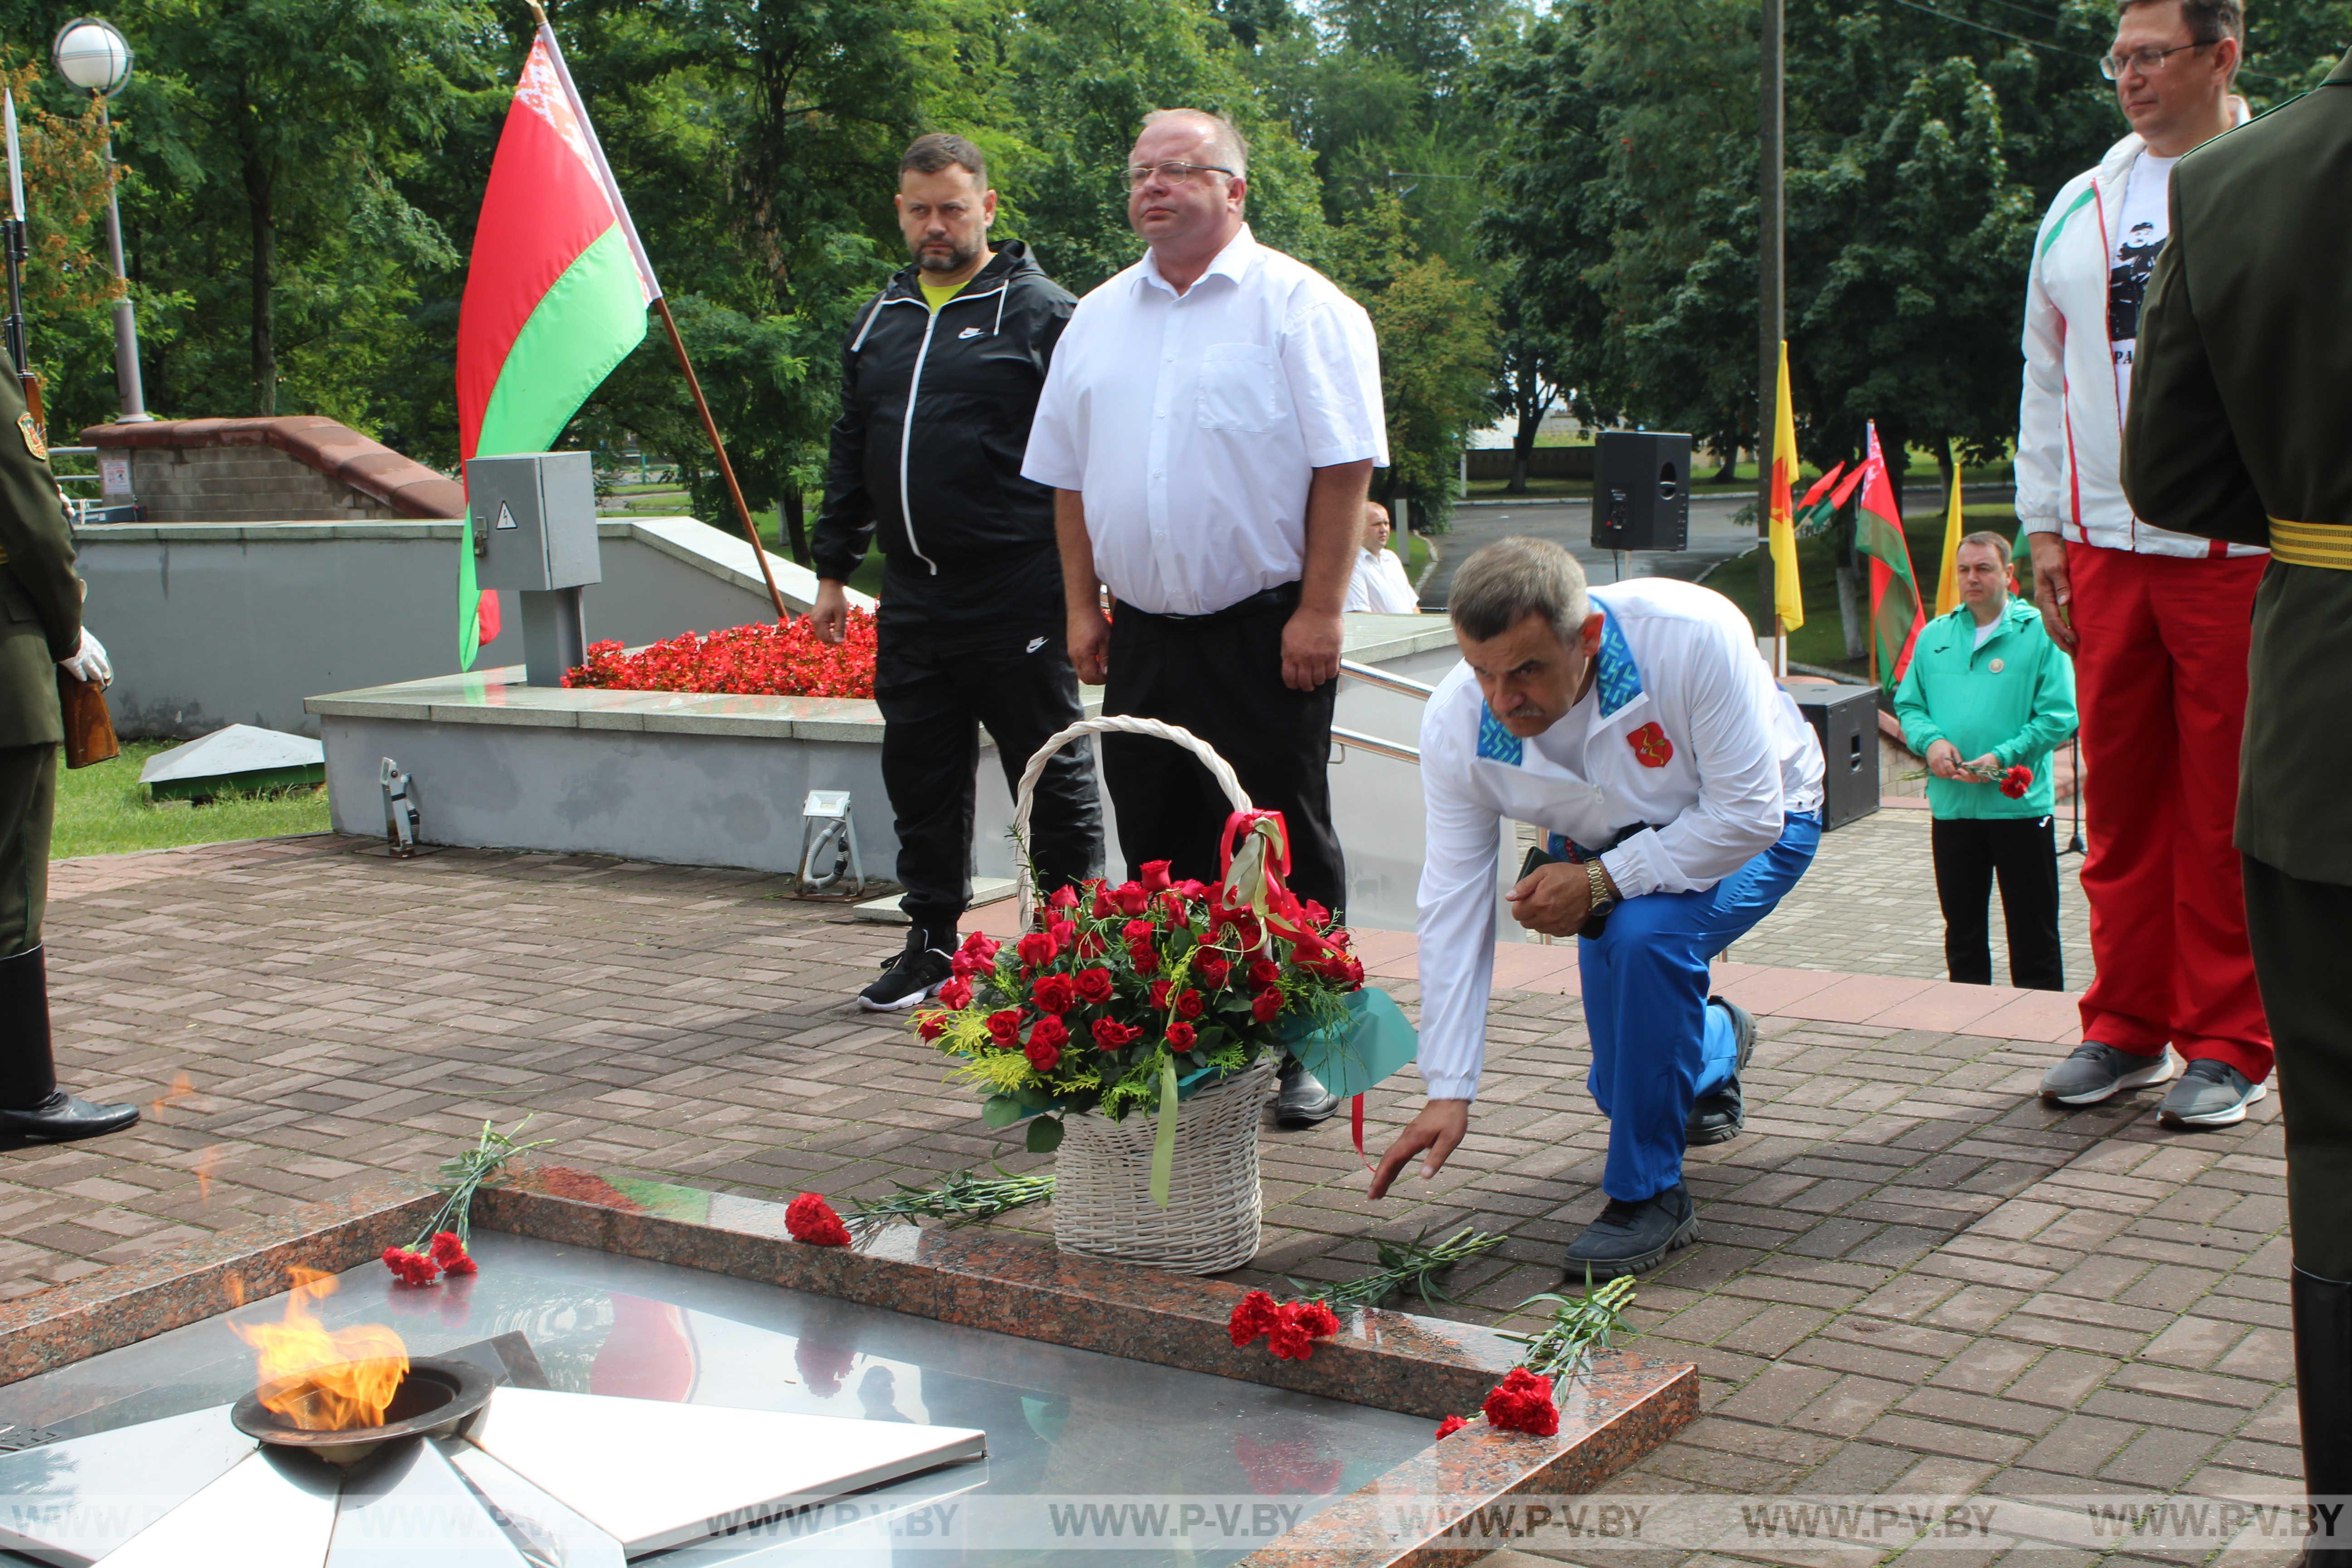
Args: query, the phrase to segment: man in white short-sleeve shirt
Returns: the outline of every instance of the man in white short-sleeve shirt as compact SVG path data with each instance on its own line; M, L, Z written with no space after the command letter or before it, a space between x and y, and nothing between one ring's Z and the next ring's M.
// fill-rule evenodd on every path
M1194 110L1168 110L1149 116L1125 170L1130 223L1149 247L1145 257L1083 298L1059 342L1036 410L1023 474L1055 489L1071 657L1082 680L1106 684L1104 712L1157 718L1198 734L1232 765L1255 805L1282 811L1290 836L1291 887L1302 897L1339 910L1347 890L1326 775L1347 589L1358 550L1370 470L1387 459L1377 348L1367 313L1324 276L1254 239L1244 219L1247 147L1229 121ZM1163 741L1106 735L1102 762L1129 872L1164 858L1176 877L1214 880L1229 805L1202 766ZM1278 1121L1300 1126L1329 1115L1337 1101L1295 1067L1286 1068Z

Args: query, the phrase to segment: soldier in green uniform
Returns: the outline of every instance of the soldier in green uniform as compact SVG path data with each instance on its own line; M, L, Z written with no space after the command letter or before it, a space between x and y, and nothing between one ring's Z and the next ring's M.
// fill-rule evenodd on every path
M2136 512L2158 526L2272 551L2254 604L2235 843L2242 857L2248 926L2259 984L2274 1040L2285 1130L2298 1388L2306 1483L2318 1525L2305 1555L2312 1567L2352 1568L2352 991L2344 974L2352 911L2352 473L2344 413L2352 374L2352 214L2344 182L2352 162L2352 57L2317 89L2185 155L2171 176L2172 229L2145 299L2125 436L2122 479Z
M131 1104L93 1104L61 1090L55 1080L41 934L62 728L57 667L62 663L82 679L106 679L103 652L86 637L79 620L83 585L73 572L75 551L41 436L24 403L16 372L0 353L0 1136L55 1142L96 1136L129 1126L139 1119Z

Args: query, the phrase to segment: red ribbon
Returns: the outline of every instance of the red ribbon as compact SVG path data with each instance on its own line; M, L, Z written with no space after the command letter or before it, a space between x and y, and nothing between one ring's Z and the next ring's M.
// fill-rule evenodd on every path
M1365 1150L1365 1096L1360 1092L1350 1100L1350 1124L1354 1149L1368 1170L1373 1169Z

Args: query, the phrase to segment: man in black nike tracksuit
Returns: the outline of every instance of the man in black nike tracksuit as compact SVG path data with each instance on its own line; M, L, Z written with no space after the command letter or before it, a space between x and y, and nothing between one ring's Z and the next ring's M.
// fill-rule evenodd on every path
M882 763L900 846L897 868L911 928L905 949L858 997L869 1011L912 1008L948 978L958 923L968 904L979 724L992 736L1010 787L1047 737L1082 716L1078 683L1068 655L1052 490L1020 477L1032 419L1053 349L1076 302L1014 242L991 251L986 236L997 205L980 150L961 137L934 133L916 139L903 158L897 208L914 261L855 317L845 350L841 416L833 428L825 499L812 543L820 592L813 613L819 636L838 642L845 628L845 582L877 533L887 564L879 602L876 696L886 723ZM1101 862L1101 821L1090 747L1079 742L1056 755L1036 785L1029 848L1044 891L1097 873Z

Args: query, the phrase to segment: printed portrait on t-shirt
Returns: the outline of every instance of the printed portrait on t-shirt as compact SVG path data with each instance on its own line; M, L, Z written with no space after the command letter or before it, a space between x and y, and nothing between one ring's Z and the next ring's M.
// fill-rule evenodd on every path
M2117 363L2128 365L2136 341L2143 298L2165 239L2152 222L2141 222L2131 226L2113 256L2108 293L2108 331Z

